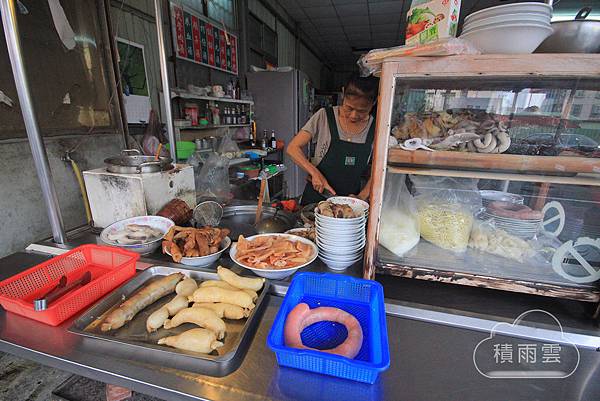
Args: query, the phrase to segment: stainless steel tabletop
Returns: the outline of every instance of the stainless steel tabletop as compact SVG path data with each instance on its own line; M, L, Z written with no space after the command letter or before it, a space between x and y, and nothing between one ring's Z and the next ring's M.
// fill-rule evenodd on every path
M218 378L126 360L104 348L87 342L79 336L68 332L72 319L57 327L51 327L10 313L0 312L0 350L94 379L127 387L136 391L168 400L191 400L195 399L232 400L274 399L281 400L387 399L394 400L572 400L590 401L600 399L600 353L589 347L579 349L580 360L576 371L566 379L489 379L478 373L473 362L473 353L477 344L490 336L490 332L474 330L418 320L428 320L432 311L400 302L386 304L391 366L374 385L367 385L278 366L274 354L266 347L266 338L282 299L281 295L285 290L285 284L278 283L269 297L261 323L240 368L228 376ZM44 260L48 256L22 252L0 260L0 276L7 277ZM405 318L409 310L422 312L423 317ZM323 266L316 265L313 270L323 270ZM566 365L574 361L562 360ZM527 343L537 343L530 339Z

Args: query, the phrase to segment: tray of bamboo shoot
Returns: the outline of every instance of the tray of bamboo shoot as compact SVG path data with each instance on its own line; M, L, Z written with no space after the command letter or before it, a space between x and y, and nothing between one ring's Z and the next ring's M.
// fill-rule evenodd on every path
M240 277L228 269L219 266L217 273L158 266L154 266L142 272L101 300L75 320L69 331L83 336L84 344L89 344L94 351L121 358L215 376L224 376L236 370L241 363L259 324L268 292L269 282L261 278Z

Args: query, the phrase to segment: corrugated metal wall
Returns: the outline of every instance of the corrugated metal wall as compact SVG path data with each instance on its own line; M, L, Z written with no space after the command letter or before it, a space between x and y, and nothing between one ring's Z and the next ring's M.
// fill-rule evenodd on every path
M293 33L291 32L281 24L278 24L277 30L278 46L278 66L295 66L295 49L296 39Z

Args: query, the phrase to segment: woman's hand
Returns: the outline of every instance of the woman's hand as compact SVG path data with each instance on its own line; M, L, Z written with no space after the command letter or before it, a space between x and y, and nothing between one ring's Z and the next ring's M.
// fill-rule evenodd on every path
M316 169L314 170L316 170L311 176L311 180L313 187L317 192L322 193L326 188L331 194L336 195L336 194L335 190L331 187L322 173L321 173Z

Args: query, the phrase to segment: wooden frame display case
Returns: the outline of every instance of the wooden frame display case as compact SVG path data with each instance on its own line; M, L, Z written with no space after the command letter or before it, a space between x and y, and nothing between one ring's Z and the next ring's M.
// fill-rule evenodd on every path
M376 273L594 302L600 301L600 119L600 56L585 54L535 54L531 55L489 55L410 58L387 58L382 65L372 172L371 208L364 262L364 277L373 279ZM412 219L421 225L416 247L395 254L380 244L381 240L405 234L385 226L384 238L379 238L382 226L394 221L400 225ZM398 182L405 182L409 200L396 201L405 212L388 217L390 192L398 193ZM436 235L445 230L466 232L458 249L436 240ZM431 220L427 220L424 209L447 206ZM468 218L441 222L450 214L454 218L467 208ZM411 150L417 141L434 151L421 149ZM405 203L414 204L412 214L406 211Z

